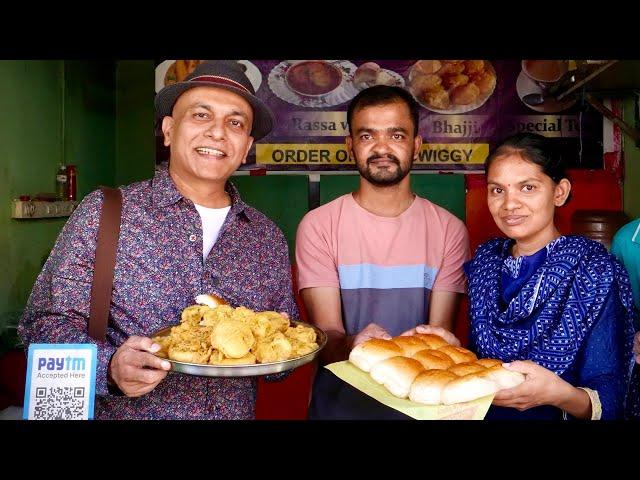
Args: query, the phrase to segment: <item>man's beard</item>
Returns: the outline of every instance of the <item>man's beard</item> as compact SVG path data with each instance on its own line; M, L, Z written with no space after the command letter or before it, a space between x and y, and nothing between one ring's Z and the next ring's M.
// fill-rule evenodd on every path
M398 185L409 173L413 162L409 162L406 170L402 169L401 164L397 157L393 155L382 155L372 154L363 165L356 159L355 163L361 176L375 186L384 187ZM371 164L375 160L383 158L395 164L398 167L394 170L390 168L377 168L375 174L372 170ZM410 156L413 157L413 151Z

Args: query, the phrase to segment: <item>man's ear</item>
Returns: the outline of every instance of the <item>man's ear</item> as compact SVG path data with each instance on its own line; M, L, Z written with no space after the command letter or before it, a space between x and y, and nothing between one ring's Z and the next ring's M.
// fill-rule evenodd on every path
M349 157L350 160L353 160L352 155L352 149L353 143L352 138L351 136L347 136L346 138L345 136L345 143L346 147Z
M554 195L554 205L558 207L564 205L566 202L568 197L571 190L571 184L568 179L564 178L555 186Z
M174 123L173 118L169 116L165 116L162 121L162 130L164 137L164 146L171 146L171 136Z
M419 159L421 148L423 141L421 135L419 135L419 134L415 136L414 141L414 157L413 159L414 161Z
M253 137L249 136L248 145L241 163L244 164L246 164L247 158L252 145L253 145L254 139Z

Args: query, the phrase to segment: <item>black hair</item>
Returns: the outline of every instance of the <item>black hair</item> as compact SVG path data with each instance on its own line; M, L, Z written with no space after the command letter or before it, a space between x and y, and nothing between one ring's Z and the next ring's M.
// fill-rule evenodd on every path
M347 112L347 122L351 133L351 123L352 117L355 111L366 107L387 104L399 101L405 103L409 109L411 118L414 128L414 136L418 136L419 118L419 107L413 96L406 90L400 87L383 85L378 85L364 89L351 100Z
M570 180L566 170L566 166L560 153L551 140L539 134L525 132L513 135L504 140L489 156L485 162L485 173L488 174L490 166L495 159L506 155L515 154L526 160L539 166L544 174L551 178L556 185L563 179ZM571 192L565 201L565 205L571 198Z

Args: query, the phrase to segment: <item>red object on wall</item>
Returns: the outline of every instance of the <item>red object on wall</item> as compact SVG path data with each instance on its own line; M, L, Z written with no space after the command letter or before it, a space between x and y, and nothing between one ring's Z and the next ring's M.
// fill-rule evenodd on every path
M454 335L459 339L463 347L467 347L469 338L469 329L468 310L469 308L468 303L468 299L467 295L463 295L459 308L455 322L453 330Z
M466 195L465 204L465 223L469 232L470 240L471 254L474 254L478 246L493 237L502 236L501 232L496 225L487 207L486 192L486 178L484 174L470 174L465 176Z
M0 410L12 406L23 406L27 364L25 354L23 350L11 350L0 356Z
M66 200L72 201L76 200L77 194L77 171L75 165L67 165L67 196Z

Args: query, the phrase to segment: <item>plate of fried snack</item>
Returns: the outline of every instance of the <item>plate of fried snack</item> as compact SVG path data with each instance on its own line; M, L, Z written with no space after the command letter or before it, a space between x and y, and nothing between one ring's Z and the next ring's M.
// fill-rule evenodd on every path
M408 78L408 89L422 106L436 113L449 114L455 114L464 113L478 108L483 105L492 94L495 88L497 79L495 70L492 64L486 60L419 60L410 68Z
M464 418L483 418L496 392L502 389L511 388L523 382L525 377L522 373L505 369L499 359L480 359L470 350L450 344L440 336L429 334L416 334L411 336L400 336L389 339L370 339L353 348L347 361L335 363L327 366L338 377L384 404L415 418L425 419Z
M197 295L195 304L184 309L181 314L181 321L179 325L164 328L152 335L152 340L162 346L156 355L171 362L173 371L200 376L223 377L239 377L264 375L278 373L298 367L314 360L327 342L326 334L315 326L290 319L276 311L254 311L243 306L233 307L216 295Z
M184 78L194 70L204 60L165 60L156 67L155 79L156 87L155 86L156 92L160 91L164 87L184 80Z

